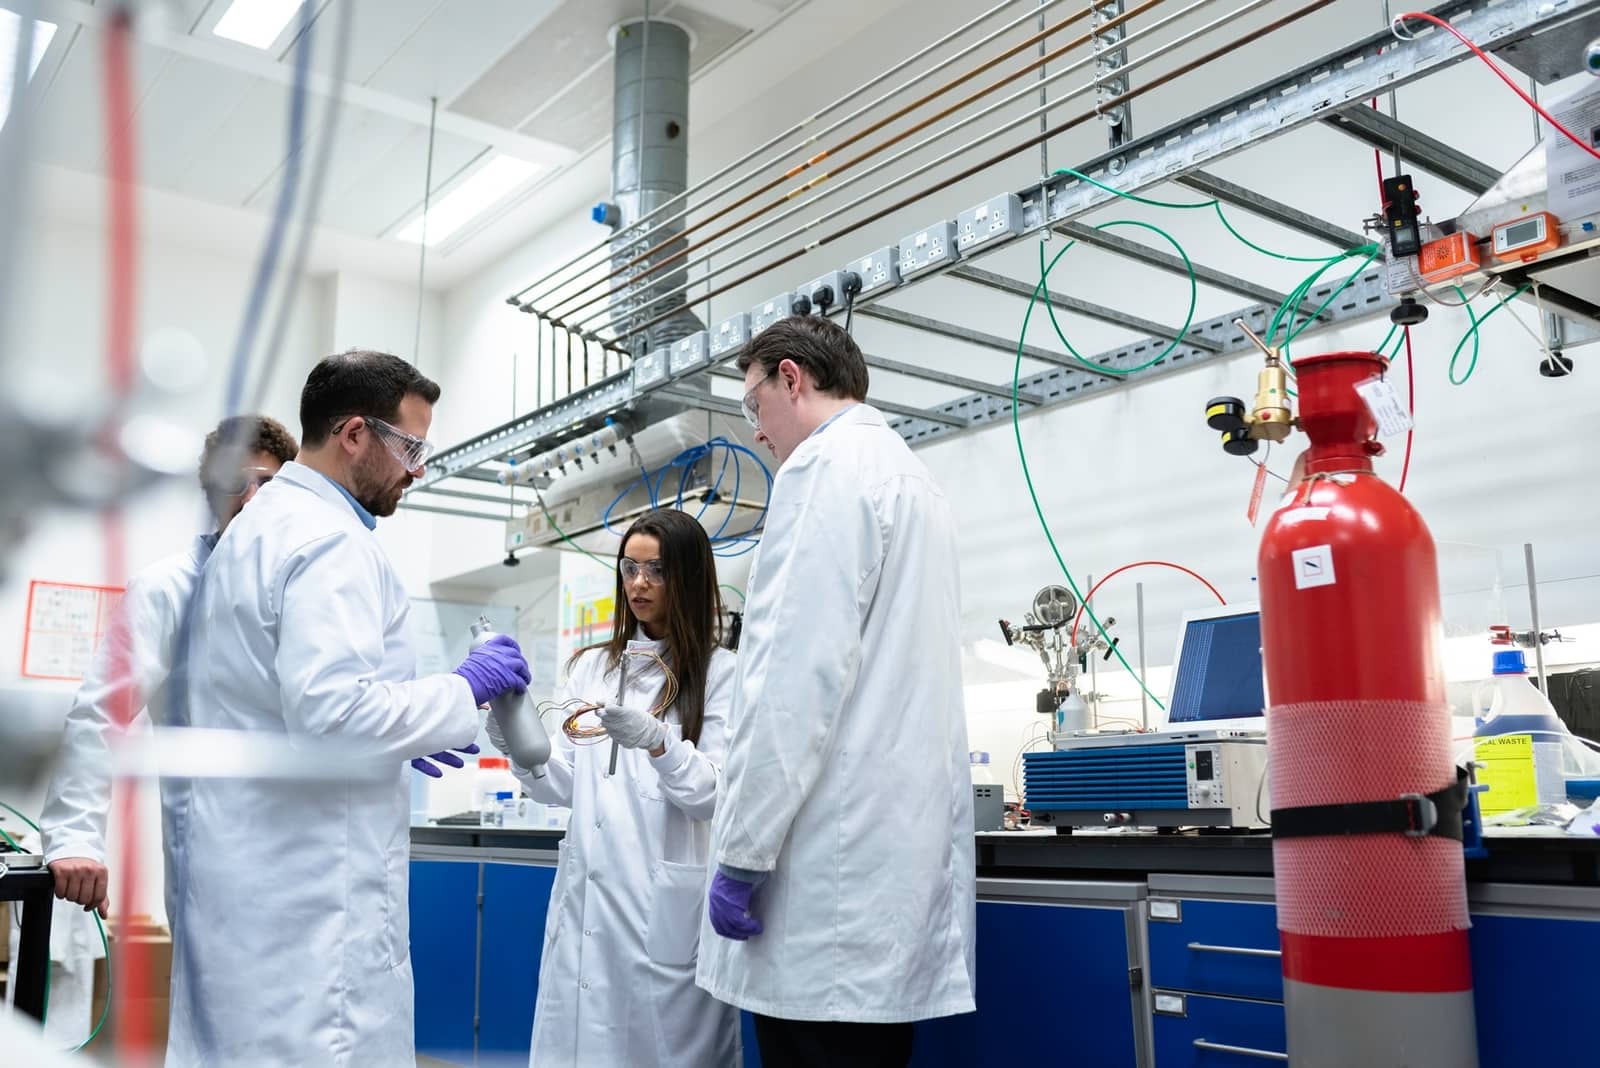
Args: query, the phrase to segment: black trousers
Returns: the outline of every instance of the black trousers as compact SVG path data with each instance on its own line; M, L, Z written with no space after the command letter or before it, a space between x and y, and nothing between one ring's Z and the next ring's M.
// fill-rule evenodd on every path
M903 1068L910 1063L913 1044L913 1027L911 1023L885 1024L781 1020L756 1014L754 1022L763 1068Z

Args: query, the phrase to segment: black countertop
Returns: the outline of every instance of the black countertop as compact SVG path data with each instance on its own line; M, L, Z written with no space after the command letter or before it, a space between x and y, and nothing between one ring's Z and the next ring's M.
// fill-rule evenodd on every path
M1272 876L1271 838L1268 834L1144 833L1082 833L1073 835L995 832L976 835L977 870L980 877L1088 879L1124 878L1133 873L1257 876ZM1522 883L1587 886L1600 885L1600 838L1497 836L1487 839L1488 857L1467 860L1468 882ZM494 852L521 851L553 857L562 834L559 830L488 828L469 826L412 827L411 845L425 857L434 850L480 849Z

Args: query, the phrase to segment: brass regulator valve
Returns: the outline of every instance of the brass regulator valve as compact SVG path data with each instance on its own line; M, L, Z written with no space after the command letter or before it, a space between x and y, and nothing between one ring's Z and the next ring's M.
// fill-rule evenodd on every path
M1277 443L1285 440L1296 424L1288 389L1288 373L1277 348L1268 346L1239 318L1233 321L1264 354L1265 364L1258 374L1256 393L1252 407L1248 409L1240 398L1228 396L1213 398L1206 405L1207 426L1221 434L1222 448L1231 455L1250 455L1256 451L1261 440Z

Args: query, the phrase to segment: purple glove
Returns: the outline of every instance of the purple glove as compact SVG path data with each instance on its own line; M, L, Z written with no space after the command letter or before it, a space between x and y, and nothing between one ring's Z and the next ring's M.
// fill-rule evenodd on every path
M531 680L531 672L516 641L507 635L496 634L468 654L464 661L455 669L455 673L467 679L476 703L481 706L505 692L523 693Z
M409 762L415 770L434 778L442 778L444 772L427 758L416 758ZM431 759L455 768L465 767L462 760L450 751L431 754ZM469 755L476 755L481 751L475 743L454 751Z
M751 912L752 896L759 885L729 876L720 870L713 877L708 896L710 921L717 934L733 940L744 941L763 932L763 923Z

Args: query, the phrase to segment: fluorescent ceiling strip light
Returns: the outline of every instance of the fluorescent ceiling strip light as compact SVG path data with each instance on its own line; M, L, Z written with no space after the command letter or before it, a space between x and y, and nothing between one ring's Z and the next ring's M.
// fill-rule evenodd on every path
M510 156L501 155L495 157L430 206L426 214L426 243L431 246L443 240L474 218L495 205L543 171L542 166ZM413 243L422 243L424 235L424 216L420 214L395 234L396 239Z
M303 0L234 0L211 31L215 35L263 50L270 48L302 5Z
M22 30L22 18L11 11L0 8L0 127L3 127L9 114L13 84L13 64ZM57 28L55 24L35 19L32 47L27 76L31 80L52 40Z

